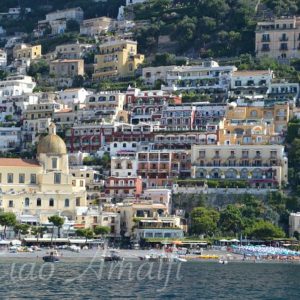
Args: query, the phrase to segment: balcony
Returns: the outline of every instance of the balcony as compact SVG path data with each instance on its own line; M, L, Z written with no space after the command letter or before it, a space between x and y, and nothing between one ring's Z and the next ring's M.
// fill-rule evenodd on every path
M287 38L289 37L283 36L278 39L282 42L284 42L290 40Z

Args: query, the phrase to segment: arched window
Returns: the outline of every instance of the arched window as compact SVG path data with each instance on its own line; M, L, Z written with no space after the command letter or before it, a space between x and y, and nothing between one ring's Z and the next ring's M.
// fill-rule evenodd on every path
M65 205L63 206L68 207L69 207L70 203L69 199L65 199Z
M36 202L36 206L40 207L41 205L41 198L37 198Z
M24 206L27 207L29 206L30 202L29 198L25 198Z
M54 200L55 199L51 198L49 200L49 206L52 207L54 206Z

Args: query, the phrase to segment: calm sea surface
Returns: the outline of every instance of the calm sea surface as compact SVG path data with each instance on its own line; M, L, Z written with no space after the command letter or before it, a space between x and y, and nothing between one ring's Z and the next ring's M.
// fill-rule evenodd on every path
M99 261L79 260L70 259L54 264L44 264L40 261L19 259L0 260L0 299L131 299L261 299L300 299L300 265L268 263L230 263L226 265L210 262L189 262L181 264L168 264L133 262L125 262L121 265L116 263L103 263Z

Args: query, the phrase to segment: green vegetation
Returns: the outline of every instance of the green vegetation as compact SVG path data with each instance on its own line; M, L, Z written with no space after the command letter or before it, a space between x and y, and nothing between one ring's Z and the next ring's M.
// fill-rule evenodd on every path
M94 231L95 235L102 236L104 236L110 233L110 227L106 226L102 226L98 225L99 226L95 226Z
M25 235L29 233L30 225L27 224L17 223L14 226L14 231L15 233L18 237L19 240L21 235Z
M254 196L246 194L240 195L232 202L221 207L211 205L208 200L207 195L194 195L193 197L200 200L188 215L191 221L191 229L190 233L195 234L203 234L209 237L214 236L229 236L233 237L241 235L252 238L261 239L279 238L284 237L288 230L288 216L291 211L297 211L300 207L300 202L294 197L288 197L279 192L272 192L262 201ZM190 206L195 205L196 202L190 202L188 198Z
M17 222L15 213L9 212L1 212L0 215L0 225L5 227L4 228L3 234L5 240L6 237L6 231L7 227L15 226Z
M51 243L52 243L54 231L54 227L57 227L58 229L58 236L60 239L60 230L62 227L64 223L64 218L61 217L57 215L52 215L54 216L48 217L49 222L53 224L52 234L51 239Z
M94 237L94 233L92 229L88 228L83 228L85 229L80 229L76 230L76 235L80 237L84 237L86 238L86 242L85 242L86 244L88 239L92 239Z

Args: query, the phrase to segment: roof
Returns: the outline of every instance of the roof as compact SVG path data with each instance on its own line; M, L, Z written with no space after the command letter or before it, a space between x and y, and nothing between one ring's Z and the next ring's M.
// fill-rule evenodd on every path
M4 167L8 166L11 167L40 167L40 166L37 160L33 160L17 158L0 158L0 167Z
M72 109L70 108L64 108L66 109L62 109L56 112L57 113L65 113L72 112Z
M244 71L235 71L233 74L233 76L258 76L269 75L273 72L269 70L246 70Z
M62 59L60 60L56 60L50 62L52 63L72 63L79 62L83 62L83 59Z

